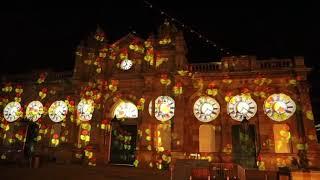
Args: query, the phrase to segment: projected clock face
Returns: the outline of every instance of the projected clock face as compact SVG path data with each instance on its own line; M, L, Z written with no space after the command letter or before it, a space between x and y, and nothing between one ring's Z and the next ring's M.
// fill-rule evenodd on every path
M123 118L138 118L138 110L136 106L131 102L129 102L123 101L119 103L116 107L114 111L114 116L115 116L120 119Z
M291 117L294 113L296 109L296 105L295 103L288 95L280 93L281 94L273 94L266 99L264 103L264 111L266 115L270 118L275 121L282 121L286 120Z
M88 121L92 119L92 115L94 110L94 102L91 100L82 99L79 103L77 107L78 116L81 121Z
M133 63L132 60L127 59L123 59L125 60L122 60L120 64L120 68L124 70L128 70L132 67Z
M215 119L216 119L220 112L220 106L218 102L214 99L210 97L206 96L202 96L204 97L200 97L195 103L193 109L194 114L197 119L202 122L209 122Z
M152 99L149 103L148 111L149 111L150 116L152 116L153 112L153 101Z
M247 119L249 119L253 117L256 113L257 111L257 105L256 103L250 96L246 95L237 95L233 97L232 97L228 103L227 108L227 112L233 120L242 121L244 117Z
M158 120L162 121L166 121L171 119L174 116L175 104L174 100L171 97L167 96L159 96L155 101L155 116Z
M63 101L55 101L49 108L48 113L51 120L55 122L59 122L65 119L68 112L68 108L67 104Z
M8 103L5 107L3 111L4 118L9 122L13 122L17 120L20 116L21 110L21 106L19 102L12 102Z
M26 115L27 119L32 120L34 122L35 122L40 118L44 111L42 103L39 101L32 101L32 103L31 101L27 107L26 111Z

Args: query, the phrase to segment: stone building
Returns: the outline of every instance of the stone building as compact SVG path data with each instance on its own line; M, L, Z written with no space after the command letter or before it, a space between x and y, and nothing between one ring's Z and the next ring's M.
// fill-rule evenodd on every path
M306 152L310 165L319 167L320 147L317 143L309 94L309 85L306 78L310 69L305 66L303 57L294 57L290 59L259 59L254 56L225 56L219 61L208 63L189 63L186 57L187 47L182 33L169 23L164 23L159 29L158 34L145 39L129 34L115 42L110 42L100 27L78 46L76 50L74 72L37 71L27 74L6 76L2 76L1 107L1 139L0 143L2 160L12 160L17 158L17 152L34 153L49 161L54 160L58 162L77 162L92 165L109 163L118 164L128 164L158 168L165 168L177 159L207 159L212 163L236 163L248 167L256 167L257 160L259 169L276 169L277 167L290 166L293 157L298 157L298 152ZM35 122L36 128L32 129L29 122Z

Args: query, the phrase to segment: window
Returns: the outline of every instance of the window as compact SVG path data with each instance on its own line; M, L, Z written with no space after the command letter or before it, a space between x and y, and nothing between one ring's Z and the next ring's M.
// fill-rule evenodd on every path
M157 127L157 147L162 149L163 150L171 150L171 129L169 123L162 123L164 124L159 124Z
M289 126L286 124L274 124L273 127L274 138L275 150L276 153L290 153L291 151L290 145L290 141L291 137L290 130Z
M206 124L207 125L200 125L199 130L199 152L215 152L216 150L216 145L215 138L216 140L215 133L215 126Z

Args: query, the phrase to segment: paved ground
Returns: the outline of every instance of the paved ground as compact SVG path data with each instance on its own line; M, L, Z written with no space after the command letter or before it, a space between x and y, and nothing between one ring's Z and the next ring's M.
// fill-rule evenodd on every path
M138 168L130 167L116 166L94 167L86 167L78 165L49 165L45 167L37 168L24 168L6 167L2 165L0 167L0 180L35 180L39 179L44 180L123 180L127 179L132 180L169 180L170 178L169 172L165 171L159 171L155 170Z

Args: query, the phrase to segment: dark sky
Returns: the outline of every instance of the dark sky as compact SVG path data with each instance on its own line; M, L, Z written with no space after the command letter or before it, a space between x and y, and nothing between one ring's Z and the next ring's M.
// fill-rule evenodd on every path
M167 1L155 2L150 1L154 5L151 10L142 0L132 1L107 1L103 3L88 3L81 6L76 5L67 7L49 5L41 7L27 3L13 6L0 12L1 26L0 30L1 48L0 52L1 66L1 74L9 72L13 73L27 71L40 68L52 68L56 70L71 70L74 62L74 51L79 42L95 30L98 23L106 31L107 37L111 42L122 37L133 30L140 36L145 38L152 32L156 33L158 27L163 21L165 17L160 15L160 11L162 10L198 31L222 47L228 49L234 54L250 54L262 57L288 57L296 55L304 55L308 65L313 66L318 65L319 56L316 50L319 42L314 38L319 32L316 27L318 23L315 9L298 7L278 6L251 6L234 4L230 5L221 5L203 2L196 4L192 1L186 1L182 4ZM213 47L209 45L187 30L184 30L185 38L188 44L189 52L188 57L190 62L204 62L212 60L219 60L219 52Z
M151 9L141 0L109 0L100 3L94 2L79 3L70 5L33 4L29 2L3 6L0 12L0 74L23 72L28 72L36 69L49 68L59 71L72 70L74 62L74 53L76 46L92 32L94 32L98 24L105 30L109 42L115 41L133 30L144 39L151 33L156 33L158 27L164 21L165 17L160 15L161 10L178 19L186 25L191 27L222 47L228 49L235 55L255 55L259 57L272 58L290 57L298 55L305 56L306 64L313 69L310 78L312 86L311 92L314 109L319 109L320 103L320 78L319 67L320 63L319 26L320 21L317 6L312 6L271 3L267 5L263 4L250 5L244 4L219 4L214 1L206 2L200 0L194 1L181 1L175 4L173 0L149 1L155 6ZM188 58L190 62L207 62L213 60L219 60L219 53L214 47L210 46L189 31L184 29L185 38L188 44L189 51ZM315 111L316 120L320 113Z

